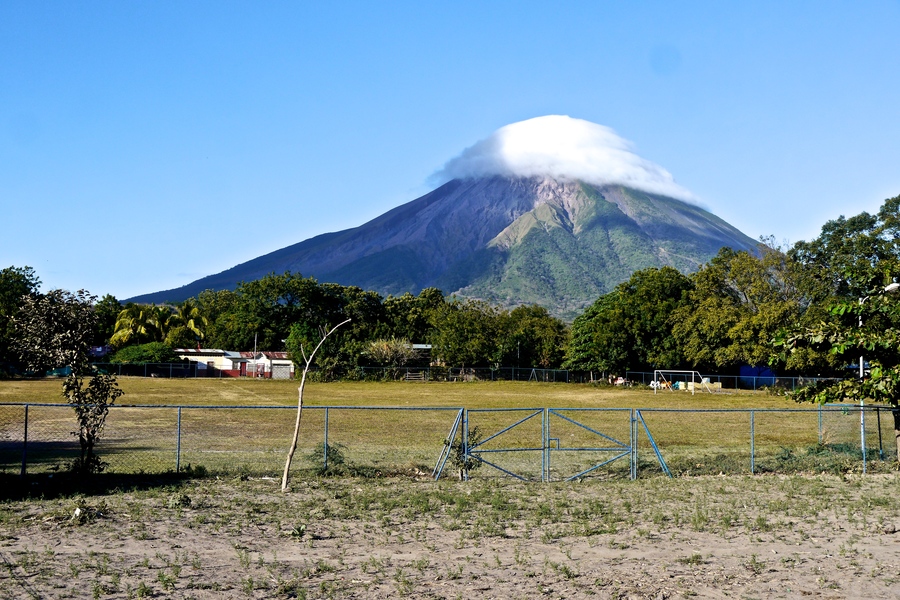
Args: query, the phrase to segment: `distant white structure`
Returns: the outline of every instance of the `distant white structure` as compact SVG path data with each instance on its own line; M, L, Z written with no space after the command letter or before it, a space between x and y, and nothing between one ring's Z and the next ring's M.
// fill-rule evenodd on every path
M246 360L246 371L240 375L245 376L278 379L291 379L294 375L294 364L287 352L259 351L261 352L241 352L241 357Z
M181 348L174 351L180 359L197 363L198 376L202 373L209 376L244 377L253 377L277 379L292 379L294 374L294 365L287 352L272 352L268 351L252 352L237 352L219 349L191 349Z

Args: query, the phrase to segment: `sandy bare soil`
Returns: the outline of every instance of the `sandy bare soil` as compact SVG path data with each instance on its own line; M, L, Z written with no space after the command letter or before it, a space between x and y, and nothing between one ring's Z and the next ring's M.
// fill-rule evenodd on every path
M330 479L297 482L283 495L275 479L203 479L99 495L6 501L0 507L0 598L652 598L898 598L900 594L900 489L896 476L808 476L708 477L550 484L470 481L435 482L413 477L372 480Z

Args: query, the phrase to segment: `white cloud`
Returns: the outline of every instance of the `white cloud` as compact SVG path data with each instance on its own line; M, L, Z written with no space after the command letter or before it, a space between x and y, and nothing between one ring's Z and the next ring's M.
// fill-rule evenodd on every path
M688 190L676 184L671 174L662 167L635 154L631 142L620 137L611 128L568 116L549 115L515 123L502 127L449 161L434 176L438 181L496 175L525 177L546 176L562 179L576 179L597 185L619 184L646 191L686 200L697 200Z

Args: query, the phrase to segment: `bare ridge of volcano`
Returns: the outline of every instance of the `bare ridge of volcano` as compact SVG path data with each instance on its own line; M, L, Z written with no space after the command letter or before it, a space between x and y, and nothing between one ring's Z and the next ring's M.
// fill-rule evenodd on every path
M208 289L234 289L239 282L257 279L267 274L289 271L315 277L319 281L358 286L384 295L415 294L425 287L438 287L447 294L482 299L508 307L536 302L564 319L571 319L602 294L607 293L638 269L668 265L689 273L712 258L724 245L737 250L754 250L758 243L706 210L685 201L619 184L594 184L579 179L548 176L487 175L452 179L424 196L400 206L356 228L320 235L265 255L175 289L130 298L135 302L178 302Z

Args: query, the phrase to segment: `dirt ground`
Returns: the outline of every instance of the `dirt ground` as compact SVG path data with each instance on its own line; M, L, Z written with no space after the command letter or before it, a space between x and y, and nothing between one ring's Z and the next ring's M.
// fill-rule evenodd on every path
M14 499L0 503L0 598L520 598L900 598L900 486L895 475L711 477L550 484L485 481L431 481L412 472L409 477L370 480L347 478L298 481L284 494L277 479L197 479L82 495L63 494L41 499Z

